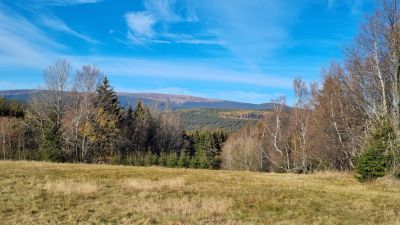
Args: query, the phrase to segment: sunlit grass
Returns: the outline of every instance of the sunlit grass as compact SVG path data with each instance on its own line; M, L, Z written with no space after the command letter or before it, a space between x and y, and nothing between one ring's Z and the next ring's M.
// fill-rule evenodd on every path
M44 189L49 192L62 193L69 195L72 194L89 194L97 191L97 187L95 184L84 182L78 182L71 180L62 180L58 181L54 181L48 182L44 185Z
M317 173L310 175L280 174L178 169L171 169L156 167L136 167L101 165L63 164L36 162L22 162L0 161L0 224L400 224L400 182L384 178L371 183L361 184L350 173Z

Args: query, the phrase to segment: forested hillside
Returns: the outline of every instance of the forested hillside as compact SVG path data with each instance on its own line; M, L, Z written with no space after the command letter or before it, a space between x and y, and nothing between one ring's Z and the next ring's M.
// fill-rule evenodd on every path
M160 113L173 114L178 116L182 124L187 130L208 129L222 129L228 131L235 131L249 123L254 124L272 109L273 103L258 104L242 103L194 97L189 96L158 94L150 93L146 94L142 93L117 93L119 104L126 109L130 106L135 106L139 102L152 110ZM28 103L31 97L38 93L38 90L14 90L12 91L0 91L0 95L5 99L13 101L17 101L22 104Z
M197 97L184 95L177 95L153 93L135 93L117 92L121 106L126 107L130 105L136 105L139 101L149 107L159 110L164 110L197 109L205 108L208 109L218 109L241 110L269 110L273 108L273 104L271 103L256 104L214 99ZM23 102L27 102L31 96L41 90L0 90L0 96L7 99L16 100Z
M258 120L262 118L266 114L268 114L268 111L244 110L215 109L206 109L188 109L178 110L170 113L178 115L181 120L182 124L186 129L191 130L195 130L205 128L217 129L221 129L229 131L235 131L248 124L256 124Z

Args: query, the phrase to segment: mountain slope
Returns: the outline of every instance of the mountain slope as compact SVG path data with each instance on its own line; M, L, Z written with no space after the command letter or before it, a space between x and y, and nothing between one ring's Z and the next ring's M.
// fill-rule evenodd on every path
M163 110L168 109L172 110L185 109L207 108L214 109L232 109L255 110L267 110L272 109L273 105L272 103L255 104L249 103L231 101L198 97L191 96L185 95L176 95L153 93L128 93L122 92L118 93L122 106L135 105L138 100L142 101L145 105ZM3 91L0 91L0 96L9 99L13 99L21 101L27 101L32 93L38 92L36 90L7 90Z

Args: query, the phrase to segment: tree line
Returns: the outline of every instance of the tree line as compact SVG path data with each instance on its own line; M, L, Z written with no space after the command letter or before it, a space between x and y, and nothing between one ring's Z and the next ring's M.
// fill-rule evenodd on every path
M179 118L171 113L164 113L149 109L139 101L134 107L130 106L126 109L119 104L119 98L108 80L97 67L85 65L74 74L69 63L63 59L45 69L44 76L45 85L41 90L33 93L26 107L14 101L0 99L0 120L2 143L3 159L32 160L44 160L60 162L109 163L135 165L158 165L176 167L207 168L219 169L222 143L226 140L228 133L218 130L208 130L186 131L182 128Z
M293 84L295 97L294 109L286 110L281 106L286 103L284 96L276 99L273 114L267 116L255 126L247 126L229 138L223 150L224 168L230 169L264 171L297 172L305 173L320 170L356 171L356 176L361 180L367 180L386 175L399 176L400 172L400 41L400 8L397 0L383 0L375 12L367 18L354 42L345 49L345 57L342 63L333 62L322 73L322 86L318 88L316 83L308 83L300 79L295 79Z

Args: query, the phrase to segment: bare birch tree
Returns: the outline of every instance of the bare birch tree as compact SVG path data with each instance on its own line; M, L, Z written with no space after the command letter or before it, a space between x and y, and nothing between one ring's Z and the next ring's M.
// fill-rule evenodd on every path
M95 115L95 107L93 103L93 99L96 93L96 89L102 76L100 70L94 66L84 65L76 74L73 84L72 91L70 95L70 103L67 110L67 121L64 123L69 124L70 140L71 138L69 146L74 153L74 159L79 160L84 162L88 151L91 146L90 142L87 139L87 129L83 129Z
M62 141L63 121L68 102L68 93L70 85L71 71L71 65L65 60L60 60L46 69L44 73L44 80L45 84L44 88L33 95L30 100L30 111L37 124L41 127L43 142L42 148L45 150L44 154L50 154L46 157L54 158L63 155L58 153L63 150Z

